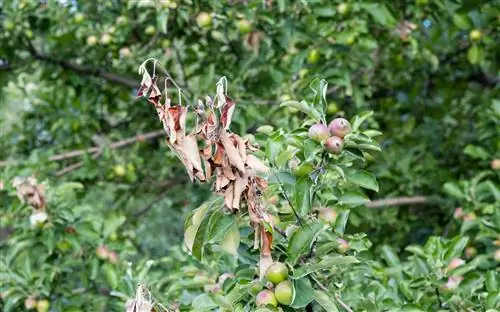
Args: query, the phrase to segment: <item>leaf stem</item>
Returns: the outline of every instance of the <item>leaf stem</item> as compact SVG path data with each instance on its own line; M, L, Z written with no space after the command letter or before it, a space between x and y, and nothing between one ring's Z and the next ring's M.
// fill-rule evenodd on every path
M284 196L291 208L300 226L302 226L303 225L299 215L297 213L293 205L285 191L283 185L280 180L277 174L275 172L274 175L279 184L279 186L283 196Z

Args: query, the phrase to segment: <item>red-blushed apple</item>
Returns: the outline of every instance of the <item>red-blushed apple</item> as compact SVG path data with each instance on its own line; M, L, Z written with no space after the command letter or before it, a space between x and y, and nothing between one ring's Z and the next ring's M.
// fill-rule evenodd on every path
M318 123L313 125L309 128L308 135L310 139L314 141L319 142L323 141L327 139L329 135L328 127L322 123Z
M339 154L340 154L343 148L343 142L341 138L334 136L332 136L325 141L324 146L325 150L329 153L338 155Z
M256 297L256 303L257 307L264 307L269 305L270 306L277 307L278 304L274 294L273 291L269 290L262 290Z
M332 120L328 126L329 131L331 135L341 138L344 138L344 136L351 132L351 126L349 122L344 118L334 118L336 119Z

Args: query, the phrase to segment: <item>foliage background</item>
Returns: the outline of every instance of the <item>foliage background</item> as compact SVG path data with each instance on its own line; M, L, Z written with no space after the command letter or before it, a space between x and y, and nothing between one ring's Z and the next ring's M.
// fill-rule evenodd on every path
M3 256L18 240L9 240L10 230L21 224L23 228L15 233L29 236L28 211L14 196L10 180L15 176L32 174L55 188L67 182L81 182L81 187L68 187L69 209L77 219L96 218L100 224L84 239L71 242L75 252L81 244L90 255L100 243L113 247L139 271L147 259L157 260L150 277L163 297L189 303L193 295L174 281L189 276L189 269L201 265L181 251L183 221L187 213L209 198L209 188L188 183L178 159L170 153L159 135L118 148L110 148L108 144L160 129L152 107L134 97L139 80L136 69L145 58L156 57L171 73L191 100L214 94L214 84L223 74L228 78L230 94L238 102L232 130L238 133L254 133L262 124L290 130L300 126L305 116L296 110L279 107L281 100L306 98L310 82L317 77L328 80L328 117L351 116L366 109L376 112L368 121L369 127L384 133L378 139L383 151L367 161L366 168L377 176L381 191L368 194L372 200L406 196L425 196L425 202L404 206L360 207L352 210L347 231L367 233L372 245L369 257L383 262L384 246L389 245L401 257L408 257L408 244L424 244L431 235L449 238L472 231L470 245L491 258L498 235L499 193L499 174L492 169L492 160L500 158L500 105L498 88L499 6L495 1L466 0L462 1L440 0L349 2L345 11L338 1L34 1L8 0L0 3L0 80L2 84L0 106L0 149L2 190L1 239ZM51 299L52 285L40 276L20 275L24 281L2 305L7 310L19 304L32 292ZM115 287L108 277L82 287L92 298L95 309L118 309L124 299L109 291ZM69 302L53 295L54 304L82 309L84 297L68 295L78 287L74 285L56 292L67 295ZM102 152L55 161L50 158L60 153L103 145ZM478 216L474 226L466 227L452 216L457 206ZM211 14L212 26L200 28L195 19L201 11ZM489 222L498 230L482 235L481 223ZM74 258L74 268L85 267L86 254ZM213 279L221 268L209 265L206 279ZM251 21L249 33L237 25L240 20ZM60 269L70 268L69 259L61 257ZM126 268L111 267L115 275L125 274ZM125 296L131 296L130 285L119 290ZM65 171L69 166L81 162L77 169ZM117 174L117 167L123 166L124 174ZM202 282L192 289L204 288Z

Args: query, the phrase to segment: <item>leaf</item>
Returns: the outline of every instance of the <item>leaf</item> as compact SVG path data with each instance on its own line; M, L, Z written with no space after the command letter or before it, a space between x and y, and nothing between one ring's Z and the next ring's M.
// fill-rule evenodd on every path
M397 22L397 21L385 5L376 3L378 4L364 4L362 7L370 14L371 14L375 21L384 26L389 27L391 28L396 26Z
M284 102L280 104L280 107L291 107L296 109L306 114L312 118L316 121L321 121L322 116L320 112L310 105L305 101L303 101L299 102L294 100L290 100Z
M233 225L227 233L221 246L223 250L232 255L237 256L238 254L238 250L240 242L240 234L239 229L237 225L237 223L233 223Z
M203 218L202 222L201 223L197 229L196 232L192 247L192 253L194 257L201 261L203 256L206 235L206 231L209 223L210 216L212 212L213 211L208 211Z
M362 123L367 119L372 116L374 112L372 111L365 111L360 114L355 116L351 122L352 126L352 131L357 131Z
M445 191L446 192L452 196L458 199L462 199L466 196L465 195L462 191L457 184L450 182L446 182L443 187Z
M329 296L326 292L318 290L314 290L314 299L325 311L330 312L337 312L339 311L333 299L332 301Z
M467 55L468 59L471 64L477 64L481 62L483 60L484 56L484 52L482 48L478 45L472 45L468 50Z
M301 278L303 279L294 280L293 282L295 295L293 301L290 306L295 309L304 307L311 302L314 298L314 293L313 288L309 279L307 278Z
M343 235L344 234L348 219L350 212L350 210L344 210L346 211L342 211L338 216L335 223L335 232L341 235Z
M464 150L464 154L471 156L472 158L486 160L490 158L491 157L487 151L483 148L479 146L471 145L470 144L466 146Z
M456 236L453 240L449 242L445 252L444 255L444 260L447 262L461 254L466 246L469 240L469 238L465 236Z
M309 251L314 240L320 232L324 227L323 223L319 221L316 221L309 223L302 226L293 233L290 239L287 251L288 256L291 263L295 264L301 255Z
M368 202L370 202L370 200L366 195L359 191L358 191L350 190L352 191L348 191L343 194L342 195L339 200L342 204L356 206L364 204Z
M207 294L201 294L196 297L192 302L192 308L197 311L209 311L218 307L218 306L211 297Z
M311 209L311 190L312 182L308 176L299 179L295 185L294 198L294 204L297 211L300 216L306 215Z
M362 187L368 189L378 192L379 188L379 185L377 181L375 176L371 173L367 171L363 170L352 170L348 171L348 181L349 181Z
M106 239L108 237L114 232L122 225L124 224L126 220L125 216L121 215L112 215L107 218L105 223L104 224L103 235Z
M293 274L292 279L298 279L320 270L333 270L333 266L342 265L358 263L360 262L353 256L335 256L333 257L326 257L319 262L314 264L307 264L296 269Z
M382 251L382 258L386 261L389 266L393 267L397 267L400 265L400 261L397 255L390 246L386 245L385 244L382 248L381 253Z
M170 10L163 10L157 14L157 27L161 33L166 34L167 34L167 30L169 14Z

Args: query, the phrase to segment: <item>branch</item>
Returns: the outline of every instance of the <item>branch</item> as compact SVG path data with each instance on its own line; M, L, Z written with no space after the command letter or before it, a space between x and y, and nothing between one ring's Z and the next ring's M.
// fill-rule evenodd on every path
M106 80L118 84L131 88L137 88L139 85L135 80L120 76L116 74L97 69L76 64L63 60L59 60L50 56L40 53L35 49L31 43L28 44L28 49L30 53L35 59L58 65L65 69L70 70L79 74L104 78Z
M149 132L145 134L139 135L111 143L109 146L110 149L114 149L118 148L135 143L136 142L141 142L150 139L158 137L164 135L164 130L156 130L158 131ZM85 149L77 150L72 151L56 155L49 157L49 161L57 161L61 160L68 159L80 156L90 153L95 153L100 151L104 147L101 146L97 147L93 147ZM19 161L7 161L0 161L0 167L11 165L18 165L23 163Z
M402 197L382 199L373 201L366 204L366 207L371 208L381 208L387 206L398 206L403 205L420 204L424 204L429 202L430 201L429 197L421 196L415 196L413 197Z

